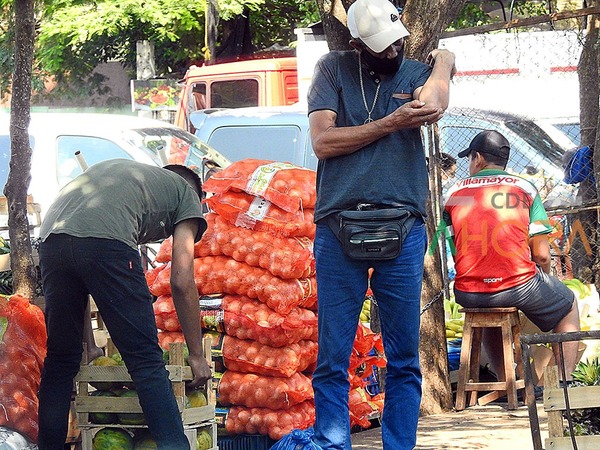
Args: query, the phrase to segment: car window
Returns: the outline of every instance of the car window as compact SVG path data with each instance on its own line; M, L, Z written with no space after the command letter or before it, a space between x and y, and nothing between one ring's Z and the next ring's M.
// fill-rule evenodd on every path
M534 148L538 152L557 166L560 167L562 163L562 156L565 150L557 144L548 134L532 121L522 120L520 121L509 121L505 122L505 126L509 129L513 131Z
M210 86L211 94L211 108L233 108L258 106L259 95L258 80L250 79L238 80L214 82Z
M581 139L580 130L580 123L557 123L553 125L570 138L575 144L579 144Z
M302 166L304 158L299 147L301 138L301 129L294 125L275 125L273 126L228 126L215 129L208 139L208 144L217 150L232 161L236 161L247 158L255 158L288 162Z
M88 166L104 160L118 158L133 159L131 155L122 148L110 140L96 137L86 136L59 136L57 139L57 167L59 184L62 186L83 172L75 156L75 152L79 151Z

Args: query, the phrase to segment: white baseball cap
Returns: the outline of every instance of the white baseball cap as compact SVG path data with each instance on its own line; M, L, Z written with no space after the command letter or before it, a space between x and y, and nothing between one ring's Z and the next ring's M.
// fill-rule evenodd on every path
M401 21L397 8L388 0L356 0L349 8L347 14L347 24L352 37L359 39L373 51L376 53L382 52L396 41L409 35L409 33Z

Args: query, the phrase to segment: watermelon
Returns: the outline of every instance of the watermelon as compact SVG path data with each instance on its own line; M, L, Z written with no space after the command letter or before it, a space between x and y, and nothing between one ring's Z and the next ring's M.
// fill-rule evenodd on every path
M196 450L210 450L212 447L212 437L210 433L205 429L203 430L197 434L196 443Z
M113 413L105 412L94 412L89 414L90 422L98 424L108 424L117 423L118 418L117 414ZM96 390L91 393L91 396L112 397L116 396L113 392L109 391L101 390Z
M143 413L118 413L118 419L119 423L126 425L140 425L145 424L145 419ZM121 393L120 397L138 397L137 391L133 390L125 390Z
M122 450L134 450L133 438L128 432L123 429L117 428L103 428L96 433L92 442L92 450L113 450L117 449Z

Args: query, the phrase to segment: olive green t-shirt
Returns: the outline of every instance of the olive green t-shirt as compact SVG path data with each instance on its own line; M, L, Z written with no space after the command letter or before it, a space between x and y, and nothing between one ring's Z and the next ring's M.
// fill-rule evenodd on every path
M135 249L139 245L157 241L172 235L175 225L185 219L198 218L199 232L195 240L199 240L206 228L199 197L187 182L178 174L163 168L123 159L114 159L95 164L63 188L47 212L40 229L40 237L43 241L51 234L62 233L78 237L90 237L111 239L121 241Z

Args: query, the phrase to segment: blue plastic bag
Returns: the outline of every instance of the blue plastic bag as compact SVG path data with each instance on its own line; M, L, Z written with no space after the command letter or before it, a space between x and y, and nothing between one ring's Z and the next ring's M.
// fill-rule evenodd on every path
M275 443L269 450L324 450L312 441L314 434L314 429L311 427L306 430L302 430L296 429L291 432Z
M577 184L589 178L593 182L595 183L592 170L593 149L589 146L584 146L576 150L566 164L564 181L569 184Z

